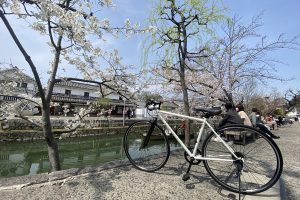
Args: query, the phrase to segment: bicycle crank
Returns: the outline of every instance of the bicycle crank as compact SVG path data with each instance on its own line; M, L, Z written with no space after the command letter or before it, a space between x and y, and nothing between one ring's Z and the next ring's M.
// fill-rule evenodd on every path
M202 161L200 160L192 159L185 150L184 155L184 157L186 161L192 165L197 165ZM201 152L198 148L197 150L197 154L203 155L202 154ZM194 148L192 147L187 148L192 152Z
M236 166L237 170L237 173L240 173L242 170L244 166L244 159L245 157L243 153L239 152L235 152L235 155L239 158L241 159L238 159L233 162ZM234 159L234 156L231 157Z

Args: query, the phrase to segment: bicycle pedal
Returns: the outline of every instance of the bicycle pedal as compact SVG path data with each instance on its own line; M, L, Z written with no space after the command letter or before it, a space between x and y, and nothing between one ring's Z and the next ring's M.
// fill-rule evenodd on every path
M190 179L190 174L186 173L188 174L184 174L182 178L183 181L186 181Z

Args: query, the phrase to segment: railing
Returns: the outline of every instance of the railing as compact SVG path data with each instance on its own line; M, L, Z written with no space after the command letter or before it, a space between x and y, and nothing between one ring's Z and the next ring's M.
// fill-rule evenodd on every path
M57 94L53 94L52 97L52 101L64 102L77 103L87 103L89 101L96 101L100 98L98 97L88 97L77 95L73 95ZM113 99L109 99L109 102L107 103L114 105L124 105L124 101L123 100ZM134 106L132 105L134 104L127 100L128 101L125 101L126 106Z
M87 101L96 101L97 99L97 97L87 97L76 95L67 95L57 94L53 94L52 97L52 101L69 102L83 103L87 103Z
M16 100L20 99L20 97L14 96L4 95L0 95L0 100L7 101L18 101Z
M51 99L52 101L61 102L80 103L86 104L89 101L96 101L100 98L98 97L88 97L77 95L73 95L57 94L53 94ZM0 100L7 101L17 101L22 98L21 97L5 95L0 95ZM123 100L113 99L109 99L109 104L114 105L118 105L122 106L124 105L124 101ZM126 106L133 106L135 105L131 102L127 100L125 103Z

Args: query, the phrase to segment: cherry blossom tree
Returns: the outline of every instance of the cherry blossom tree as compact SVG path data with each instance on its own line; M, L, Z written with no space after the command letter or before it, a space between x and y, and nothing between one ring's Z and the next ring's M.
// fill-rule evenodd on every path
M104 50L101 46L97 46L95 41L105 41L105 35L110 34L116 36L121 34L126 36L133 33L140 32L142 33L151 31L152 27L148 29L140 29L136 24L132 24L127 18L124 25L120 27L114 27L110 25L110 20L106 18L101 19L96 14L104 7L112 7L116 5L110 0L87 1L81 0L0 0L0 16L11 36L26 60L31 69L36 82L41 101L42 119L41 124L48 147L48 154L51 165L52 171L60 170L61 169L57 144L55 140L51 126L50 113L50 103L54 84L58 81L57 76L57 72L62 61L74 66L82 73L83 79L90 80L97 80L110 88L115 90L119 93L125 95L129 90L129 88L134 88L134 74L130 72L129 67L123 64L117 50L109 51ZM30 23L30 27L41 34L48 36L48 44L53 56L50 66L36 66L33 62L30 56L22 45L21 40L25 38L17 36L6 17L8 15L15 15L21 20L25 20ZM49 68L48 72L49 78L47 83L46 90L44 90L38 70L42 68Z
M168 88L174 92L178 92L183 99L184 107L184 112L186 115L190 115L190 105L189 92L194 92L194 86L199 86L197 81L199 78L205 80L211 75L205 71L204 67L192 64L195 58L204 58L208 56L205 46L206 39L213 30L209 28L211 24L223 18L222 13L222 8L218 7L218 1L199 1L191 0L187 1L173 0L159 0L150 19L150 25L157 27L157 31L153 35L150 46L152 51L149 50L146 54L157 52L156 55L159 59L152 71L153 71L158 78L156 81L168 86ZM190 143L189 134L189 128L186 129L185 140L186 144ZM211 93L212 91L206 92Z
M277 75L275 66L279 64L284 64L279 60L275 59L270 56L272 52L284 49L290 49L294 50L299 48L298 36L289 39L284 37L284 35L279 35L277 39L271 40L264 36L258 33L258 29L262 26L261 19L261 15L253 18L251 22L247 24L242 23L242 18L237 16L226 20L218 39L210 43L210 48L211 56L204 60L199 60L202 65L206 65L211 74L218 80L223 91L224 101L229 101L234 103L235 99L240 99L243 95L241 88L253 86L253 81L258 85L267 85L268 80L289 81L287 79Z

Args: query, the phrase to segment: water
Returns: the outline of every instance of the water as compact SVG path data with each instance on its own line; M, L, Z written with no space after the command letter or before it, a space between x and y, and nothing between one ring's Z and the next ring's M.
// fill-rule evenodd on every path
M60 140L58 142L61 163L62 169L76 168L78 167L91 166L115 160L119 160L126 159L126 156L122 148L122 135L107 135L105 136L86 137L76 138L71 138ZM0 143L0 177L11 177L25 175L31 175L50 171L50 164L48 159L47 146L45 141L41 140L42 141L24 142L18 142ZM171 148L178 147L177 143L171 143Z

